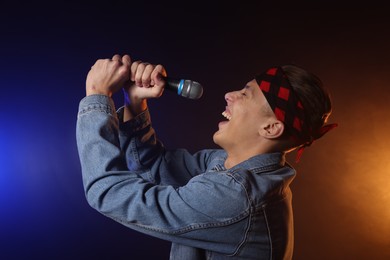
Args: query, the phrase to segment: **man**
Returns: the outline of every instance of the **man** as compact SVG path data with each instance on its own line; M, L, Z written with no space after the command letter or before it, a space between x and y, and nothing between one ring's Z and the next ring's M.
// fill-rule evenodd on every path
M103 214L132 229L172 242L170 259L291 259L293 252L293 218L289 185L295 176L295 170L285 162L285 154L296 149L302 154L303 149L336 125L324 125L331 111L330 99L316 76L296 66L273 67L248 82L243 89L225 94L227 105L223 114L227 121L221 122L218 131L213 135L214 142L223 149L208 149L192 154L185 150L167 151L157 138L151 124L146 99L160 97L164 91L166 71L162 65L153 65L139 61L132 62L130 56L115 55L112 59L98 60L88 73L86 84L86 97L80 101L77 125L77 141L86 196L90 205ZM125 91L127 103L117 111L111 96L121 89Z

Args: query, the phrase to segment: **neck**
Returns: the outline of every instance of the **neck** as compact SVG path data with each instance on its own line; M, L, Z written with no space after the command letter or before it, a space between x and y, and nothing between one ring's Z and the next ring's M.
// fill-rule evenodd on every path
M262 149L259 148L255 149L243 149L231 151L226 150L227 154L227 158L225 161L224 165L226 169L227 169L231 168L240 163L247 160L252 157L261 154L267 153L269 151Z
M280 152L286 153L286 148L283 144L279 142L269 141L264 142L259 141L257 146L252 146L248 144L243 146L237 147L239 146L224 147L227 154L227 158L224 164L225 168L228 169L233 167L247 160L252 157L257 155L269 153Z

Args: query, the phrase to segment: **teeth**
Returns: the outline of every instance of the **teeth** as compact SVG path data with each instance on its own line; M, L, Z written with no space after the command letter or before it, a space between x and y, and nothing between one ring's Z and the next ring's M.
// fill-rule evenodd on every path
M222 115L229 120L231 120L231 116L229 115L224 111L223 113L222 111Z

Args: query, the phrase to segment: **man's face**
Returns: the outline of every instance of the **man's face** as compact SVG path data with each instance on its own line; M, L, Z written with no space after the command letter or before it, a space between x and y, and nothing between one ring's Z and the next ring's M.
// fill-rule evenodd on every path
M213 135L214 142L226 150L235 149L245 149L245 147L249 147L259 140L259 130L270 116L273 116L272 112L265 97L257 84L256 80L252 80L241 90L227 93L224 98L227 102L226 110L221 114L229 120L220 122L218 131Z

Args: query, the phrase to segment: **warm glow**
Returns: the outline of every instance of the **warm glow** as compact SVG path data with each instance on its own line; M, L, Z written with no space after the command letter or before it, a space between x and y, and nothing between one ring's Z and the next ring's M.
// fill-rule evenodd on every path
M385 81L380 78L369 78L357 77L359 72L355 71L357 79L351 77L346 80L342 76L327 80L328 86L336 86L330 91L333 93L334 109L328 123L338 123L340 126L316 142L304 152L302 160L298 166L298 175L293 187L295 194L296 238L296 253L306 259L317 259L318 253L322 251L320 247L315 248L307 247L307 243L314 239L321 245L328 245L327 259L371 259L390 259L390 127L390 111L389 106L390 92Z
M370 92L363 88L357 88L350 100L343 99L338 109L342 117L336 144L336 150L334 159L337 164L334 170L336 171L335 188L342 210L340 215L343 220L346 228L352 234L358 237L363 241L380 245L384 248L390 245L390 139L389 132L390 128L388 104L388 92L384 83L374 79L367 79L367 82L360 82L362 86L369 86L374 89Z
M360 151L354 151L348 159L350 167L348 170L350 174L346 175L340 174L342 184L344 188L339 190L340 194L340 201L347 211L342 214L352 214L349 220L355 224L356 228L353 232L360 236L365 237L372 241L385 244L390 242L390 149L384 150L377 147L366 147Z

